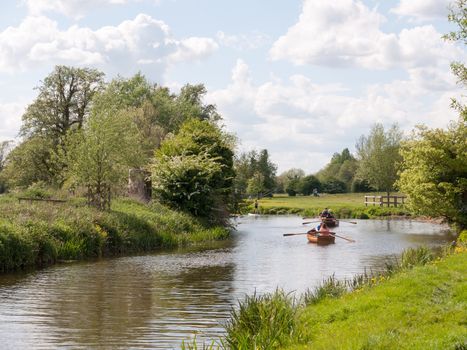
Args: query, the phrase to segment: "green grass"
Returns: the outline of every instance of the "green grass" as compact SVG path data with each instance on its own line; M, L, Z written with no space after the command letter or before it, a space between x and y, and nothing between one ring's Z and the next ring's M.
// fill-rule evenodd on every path
M326 194L319 197L307 196L302 196L290 197L286 195L276 195L271 198L264 198L259 201L259 209L262 214L298 214L308 216L316 216L325 208L330 208L337 217L344 218L360 218L364 219L374 217L397 215L411 215L408 211L402 207L387 207L371 206L365 207L364 202L365 193L349 193L345 194ZM250 200L245 208L245 212L253 212L253 202ZM379 195L377 192L370 195Z
M307 344L293 344L287 349L436 349L467 349L467 283L465 278L467 271L467 254L463 252L429 264L401 272L386 280L371 287L367 286L337 299L326 299L305 309L300 318L300 328L305 334Z
M16 270L28 267L49 265L61 260L76 260L94 257L119 255L132 253L145 252L164 247L175 247L203 241L226 238L230 233L223 227L207 227L204 223L189 215L175 211L157 203L147 205L128 199L118 199L114 200L110 211L102 212L84 205L83 200L79 199L60 204L53 204L45 202L20 203L12 196L2 195L0 199L0 272Z

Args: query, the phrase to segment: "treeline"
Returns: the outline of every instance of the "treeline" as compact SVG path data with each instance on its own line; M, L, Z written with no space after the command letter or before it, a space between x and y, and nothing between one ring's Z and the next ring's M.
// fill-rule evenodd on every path
M62 189L85 196L89 204L101 209L109 209L112 196L126 193L129 168L136 168L151 173L154 196L161 202L189 213L215 221L222 220L233 200L232 194L234 177L233 162L235 138L223 130L218 122L221 118L214 105L204 103L203 98L207 91L203 85L185 85L177 95L165 87L152 84L140 73L128 79L119 77L109 82L105 82L103 73L93 69L59 66L39 84L37 98L30 104L22 117L21 142L11 150L10 143L2 143L0 149L0 191L10 188Z
M381 191L388 192L395 190L395 183L401 162L400 149L403 140L403 136L398 126L394 125L387 130L380 124L375 124L368 135L362 135L356 143L356 155L352 155L347 147L340 153L334 153L330 161L325 167L314 174L305 175L305 171L301 169L291 169L278 176L277 191L294 196L298 194L309 195L315 192L336 193Z

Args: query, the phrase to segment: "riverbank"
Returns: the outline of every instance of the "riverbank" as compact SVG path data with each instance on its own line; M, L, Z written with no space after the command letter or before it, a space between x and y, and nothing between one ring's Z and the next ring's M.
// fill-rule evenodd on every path
M262 198L259 202L259 212L262 214L269 214L273 215L282 214L295 214L313 217L318 215L325 208L330 208L336 217L341 218L348 218L365 219L381 217L393 216L406 217L412 215L405 207L387 207L371 206L365 207L364 202L365 193L347 193L345 194L324 194L319 197L307 196L298 196L292 197L285 195L276 195L270 198ZM253 212L253 201L249 201L244 212Z
M19 202L15 197L2 195L0 199L0 272L12 271L29 267L50 265L62 260L79 260L96 257L120 255L151 251L156 249L173 247L211 240L223 239L229 236L229 231L221 227L208 227L201 221L187 214L172 210L158 203L146 205L129 199L114 199L111 210L103 212L86 206L82 200L76 199L62 203L40 202Z
M225 324L226 335L220 340L209 345L208 349L244 348L271 349L403 349L467 349L466 319L467 299L467 230L461 235L455 248L447 247L437 254L424 247L405 250L397 260L389 262L386 271L372 275L358 275L349 280L339 281L332 276L297 298L280 290L262 295L255 294L245 297L233 311ZM196 343L184 344L183 349L196 349Z
M440 260L436 260L424 266L417 267L397 274L372 286L368 285L338 299L326 298L315 305L308 306L300 316L297 328L301 329L302 339L306 339L306 344L300 344L296 341L289 345L286 349L425 349L465 349L467 345L466 323L467 295L467 283L465 277L467 270L467 254L465 249Z

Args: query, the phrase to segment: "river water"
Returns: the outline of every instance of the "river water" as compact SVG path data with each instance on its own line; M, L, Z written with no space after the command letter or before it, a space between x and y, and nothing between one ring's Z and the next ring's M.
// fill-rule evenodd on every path
M272 216L268 217L244 217L237 220L238 226L231 239L206 245L145 255L59 265L33 272L0 276L0 349L51 349L58 348L81 349L178 349L183 340L188 340L196 335L197 339L217 339L222 333L222 326L232 306L247 293L274 291L277 286L298 294L316 285L324 278L333 274L340 279L369 270L378 270L389 257L399 254L405 248L423 245L436 247L452 240L446 227L413 221L360 220L356 225L343 223L335 230L338 234L354 239L355 244L336 237L336 245L320 246L307 243L306 236L283 237L283 233L305 232L299 217Z

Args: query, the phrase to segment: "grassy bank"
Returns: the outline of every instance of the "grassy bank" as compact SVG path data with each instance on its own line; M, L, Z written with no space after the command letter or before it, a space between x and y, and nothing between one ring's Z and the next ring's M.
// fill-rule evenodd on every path
M232 313L226 325L226 335L222 340L204 347L210 349L360 349L449 349L456 350L467 349L467 281L465 277L467 270L467 246L464 242L448 255L436 256L427 248L410 249L404 252L399 260L390 263L386 272L377 276L359 275L348 281L339 281L331 277L299 298L295 298L280 291L260 296L255 295L246 297ZM204 348L198 344L185 344L185 349Z
M337 217L342 218L356 218L365 219L374 217L389 216L393 215L404 216L410 215L409 211L402 207L394 208L395 207L364 206L364 193L348 193L346 194L326 194L319 197L303 196L290 197L286 195L276 195L271 198L264 198L259 201L259 211L263 214L298 214L306 216L317 216L325 207L330 208ZM248 212L253 212L253 202L249 201L245 211Z
M113 201L111 211L101 212L87 206L79 200L55 204L46 202L20 203L12 196L0 196L0 272L10 271L27 267L48 265L60 260L72 260L150 251L158 248L179 246L202 241L226 238L229 233L225 228L208 228L200 221L186 214L174 211L157 203L146 205L127 199L117 199Z

